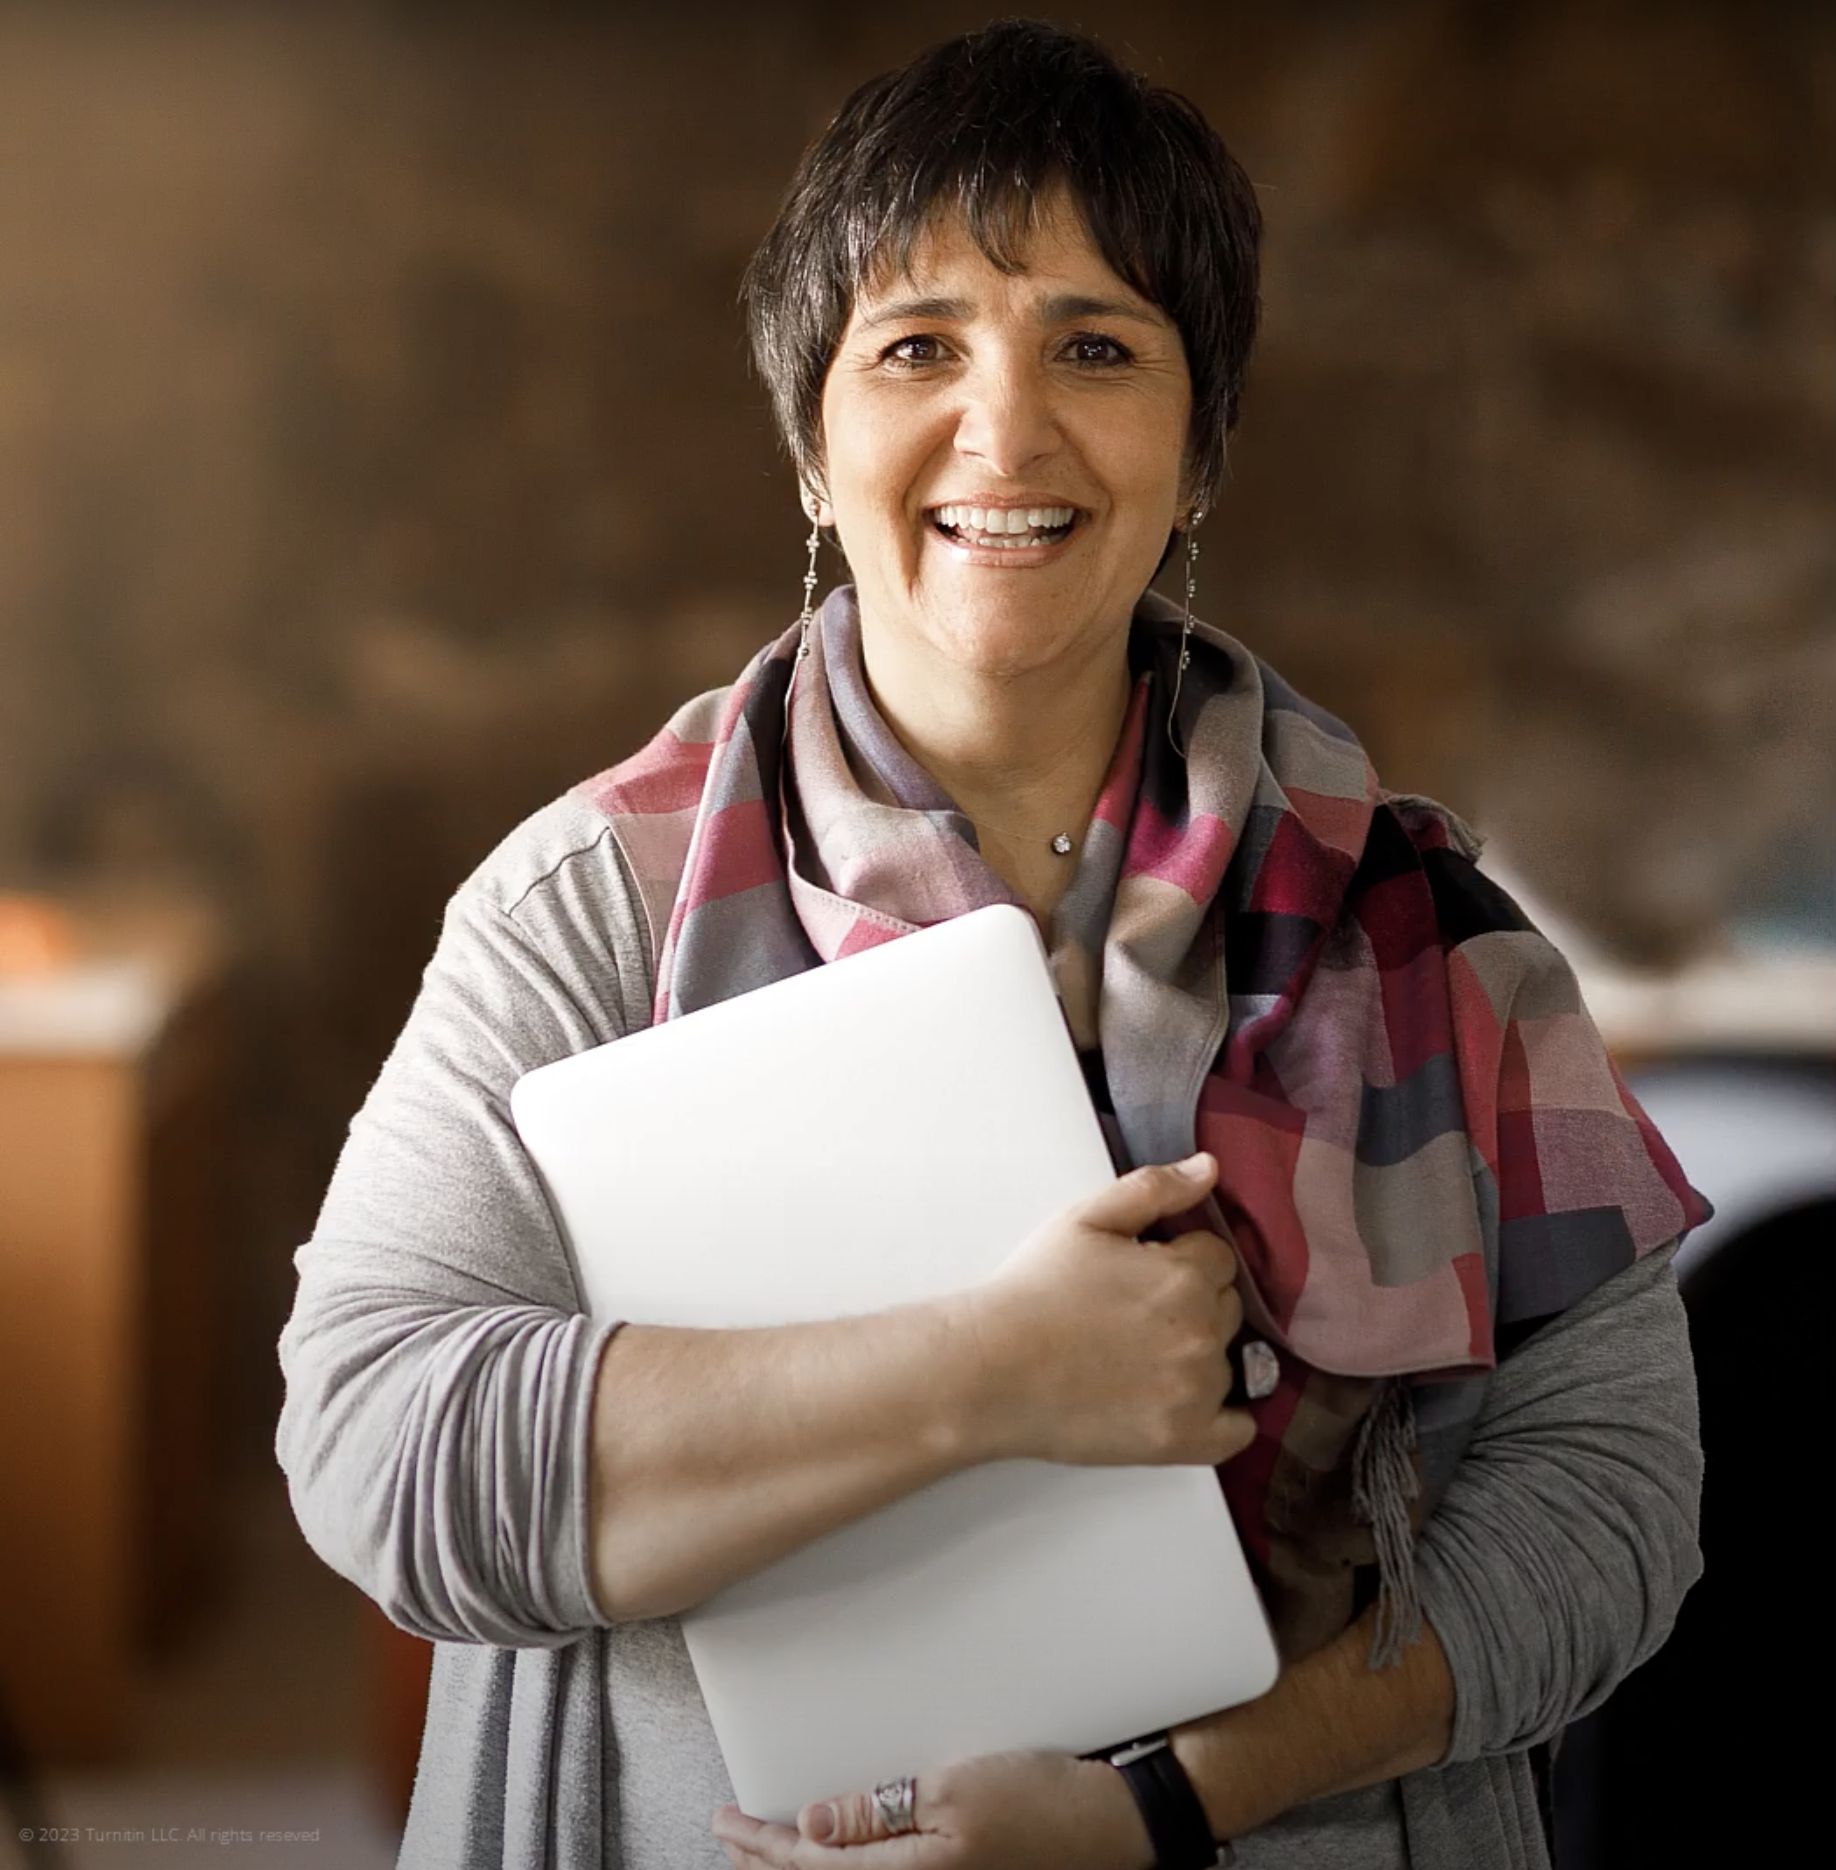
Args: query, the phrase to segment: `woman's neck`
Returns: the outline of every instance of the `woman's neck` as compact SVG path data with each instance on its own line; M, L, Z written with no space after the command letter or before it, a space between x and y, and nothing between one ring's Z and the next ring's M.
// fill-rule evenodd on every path
M984 859L1024 901L1047 931L1054 906L1069 881L1126 716L1131 689L1123 635L1100 660L1013 673L976 671L943 661L878 654L870 631L863 636L863 663L876 704L895 736L975 824ZM1054 839L1069 838L1070 852L1055 850Z

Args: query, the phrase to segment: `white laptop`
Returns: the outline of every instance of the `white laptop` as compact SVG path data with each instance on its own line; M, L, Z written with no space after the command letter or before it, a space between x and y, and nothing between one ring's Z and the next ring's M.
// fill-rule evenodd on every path
M853 1315L977 1284L1044 1220L1114 1177L1031 918L993 906L532 1072L513 1089L514 1119L551 1195L593 1316L659 1325L749 1327ZM1085 1753L1263 1694L1276 1679L1277 1655L1213 1470L1193 1467L1087 1468L1013 1460L955 1475L787 1557L683 1616L686 1642L741 1808L787 1822L803 1803L976 1753L1035 1747Z

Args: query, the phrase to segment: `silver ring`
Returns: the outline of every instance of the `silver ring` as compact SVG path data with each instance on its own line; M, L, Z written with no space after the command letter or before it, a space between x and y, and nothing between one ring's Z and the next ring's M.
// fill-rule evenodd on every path
M875 1787L873 1794L876 1807L889 1833L896 1834L910 1832L916 1829L914 1813L915 1779L910 1776L881 1783Z

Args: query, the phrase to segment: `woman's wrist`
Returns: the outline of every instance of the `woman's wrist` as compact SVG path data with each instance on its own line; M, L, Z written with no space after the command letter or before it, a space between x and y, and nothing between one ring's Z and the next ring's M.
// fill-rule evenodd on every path
M1242 1836L1299 1804L1374 1784L1434 1765L1445 1754L1453 1704L1453 1684L1437 1634L1429 1624L1395 1667L1373 1670L1369 1661L1375 1611L1367 1611L1341 1634L1283 1672L1267 1695L1172 1730L1171 1747L1203 1804L1215 1838L1225 1841Z
M1011 1378L1012 1363L1004 1354L1008 1335L985 1287L976 1287L930 1302L939 1344L936 1429L953 1467L964 1468L1002 1459L1022 1458L1033 1453L1024 1430L1022 1401Z
M1082 1760L1079 1768L1090 1786L1090 1811L1103 1828L1105 1837L1114 1837L1114 1870L1155 1870L1156 1856L1153 1841L1142 1812L1123 1775L1104 1759Z
M1203 1807L1212 1837L1223 1844L1277 1815L1291 1801L1270 1804L1271 1797L1281 1797L1272 1784L1245 1769L1241 1725L1229 1719L1240 1711L1236 1709L1171 1731L1168 1744Z
M1214 1870L1220 1860L1220 1844L1209 1813L1173 1747L1170 1734L1162 1732L1106 1754L1109 1765L1121 1775L1136 1805L1150 1840L1153 1870Z

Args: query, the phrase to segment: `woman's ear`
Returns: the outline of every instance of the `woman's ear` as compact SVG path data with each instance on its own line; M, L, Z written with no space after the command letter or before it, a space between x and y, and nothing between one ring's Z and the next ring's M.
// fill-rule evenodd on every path
M1173 523L1174 533L1182 535L1197 528L1205 518L1209 508L1206 492L1187 477L1182 477Z
M1174 526L1175 532L1181 534L1196 528L1204 519L1210 507L1210 494L1212 489L1200 484L1193 460L1188 456L1182 467Z
M807 482L800 486L800 502L807 517L824 529L831 529L833 525L833 511L826 499L810 487Z

